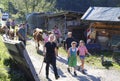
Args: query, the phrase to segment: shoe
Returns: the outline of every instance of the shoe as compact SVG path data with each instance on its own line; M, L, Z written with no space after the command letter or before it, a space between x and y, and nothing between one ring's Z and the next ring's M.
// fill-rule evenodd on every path
M81 73L86 74L84 70L81 71L83 72Z
M50 79L48 78L50 77L46 76L47 79Z
M74 70L74 75L77 76L77 74Z
M80 67L78 67L78 71L80 71Z
M68 67L67 69L70 74L70 69Z
M78 69L79 72L81 70L81 66L79 66Z
M54 77L57 79L60 77L58 75Z

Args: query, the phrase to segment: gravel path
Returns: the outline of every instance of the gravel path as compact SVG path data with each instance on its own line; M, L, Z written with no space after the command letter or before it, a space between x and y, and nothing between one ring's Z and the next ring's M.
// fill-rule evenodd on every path
M53 67L50 67L50 71L48 72L50 72L49 76L50 78L49 80L45 78L45 68L46 64L44 62L40 75L39 72L42 65L43 57L43 56L37 53L35 48L35 44L34 44L33 40L29 40L27 43L27 47L26 47L31 59L38 74L38 77L39 75L41 81L69 81L67 80L72 81L120 81L120 71L111 69L109 70L102 68L98 68L100 69L91 66L85 65L85 67L87 74L85 75L83 74L79 71L77 71L77 76L74 76L73 71L72 69L71 73L68 73L67 68L67 61L66 57L62 56L62 54L59 54L58 58L57 56L57 66L58 72L60 76L61 77L57 80L55 80L54 74L52 68ZM41 50L43 49L40 46Z

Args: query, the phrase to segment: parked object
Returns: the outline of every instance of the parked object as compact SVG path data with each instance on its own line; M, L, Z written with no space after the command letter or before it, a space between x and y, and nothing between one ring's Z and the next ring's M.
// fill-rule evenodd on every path
M5 21L9 19L9 14L7 13L3 13L2 16L2 20Z
M89 52L94 53L95 52L96 53L100 53L101 49L101 45L97 43L94 43L90 44L86 44L86 46L89 51Z

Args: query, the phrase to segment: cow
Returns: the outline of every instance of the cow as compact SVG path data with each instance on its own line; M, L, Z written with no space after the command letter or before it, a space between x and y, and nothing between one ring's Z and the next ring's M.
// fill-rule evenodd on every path
M19 30L16 30L16 33L14 29L10 29L6 26L2 26L4 27L1 27L1 31L5 33L8 39L9 37L10 40L14 40L15 36L16 34L17 36L17 31Z
M40 42L41 44L44 40L42 36L43 34L43 30L38 28L36 28L35 30L34 28L33 35L35 43L36 49L39 50L40 44Z
M1 34L2 33L5 33L7 36L9 29L6 27L8 26L2 26L0 29Z
M9 39L14 40L15 34L15 33L14 29L9 29L8 33Z

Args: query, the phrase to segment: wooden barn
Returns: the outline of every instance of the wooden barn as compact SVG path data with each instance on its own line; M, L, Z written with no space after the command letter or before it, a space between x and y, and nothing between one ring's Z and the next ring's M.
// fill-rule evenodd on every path
M107 49L120 50L120 7L90 7L82 17L81 19L86 22L89 22L90 24L91 32L89 37L91 40L90 44L91 43L99 43L102 47L103 49Z
M73 33L73 37L79 41L81 39L86 41L86 38L84 33L87 27L86 25L88 25L81 22L81 18L83 15L83 13L77 12L70 11L72 12L70 12L63 12L52 14L47 15L48 20L47 27L48 25L48 30L50 30L56 25L61 31L64 38L65 38L68 31L71 31Z
M80 41L79 40L81 39L85 41L86 41L86 37L84 33L86 29L88 26L85 25L89 25L81 22L81 18L83 15L84 14L80 12L76 12L70 11L69 12L67 11L63 12L55 13L40 13L42 14L38 13L33 13L29 15L27 19L28 21L28 23L30 27L32 30L37 27L38 28L40 28L45 29L50 31L54 28L55 24L60 30L62 34L63 39L67 38L66 37L67 32L69 31L73 32L73 37L77 39L76 40Z

